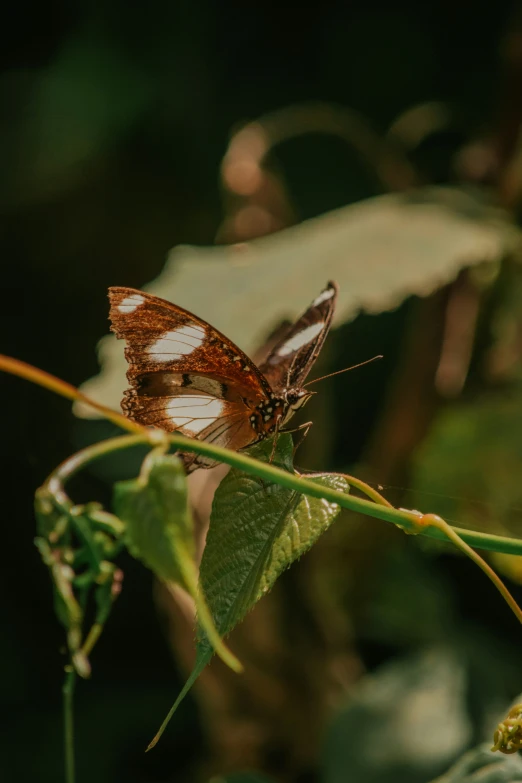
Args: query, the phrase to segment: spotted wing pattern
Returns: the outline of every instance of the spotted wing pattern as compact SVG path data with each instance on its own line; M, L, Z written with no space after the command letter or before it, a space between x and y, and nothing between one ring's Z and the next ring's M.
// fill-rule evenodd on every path
M127 376L131 387L125 392L122 407L128 417L145 425L155 426L235 449L244 447L257 439L249 418L251 408L270 397L270 386L250 359L227 338L204 321L163 299L126 287L109 288L111 329L126 342L125 356L129 364Z
M268 381L274 392L278 393L284 389L301 388L321 349L330 328L332 318L334 313L338 287L335 282L329 282L327 286L316 298L304 313L291 328L286 331L279 342L275 345L264 363L259 366L260 371Z

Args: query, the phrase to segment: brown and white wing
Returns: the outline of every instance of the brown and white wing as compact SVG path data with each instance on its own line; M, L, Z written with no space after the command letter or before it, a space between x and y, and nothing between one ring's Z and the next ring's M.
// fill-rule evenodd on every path
M170 432L174 431L232 449L243 448L255 440L256 436L249 419L252 406L270 394L270 386L249 358L227 338L204 321L185 310L157 297L126 287L109 288L111 329L126 342L125 356L129 364L127 375L130 385L124 396L121 407L130 418L148 426L156 426Z
M265 398L270 392L270 388L254 363L230 340L203 320L183 309L165 300L137 290L125 287L111 287L109 291L111 328L118 338L126 339L125 355L129 365L127 376L132 385L143 374L167 370L172 372L224 377L231 384L256 398Z
M139 382L138 389L129 391L123 402L123 407L130 417L144 425L158 427L169 432L175 432L202 440L217 446L238 450L244 448L257 440L257 434L252 427L244 401L223 382L205 376L171 373L156 373L144 376ZM217 463L207 457L190 453L180 453L188 473L200 467L210 468Z
M170 432L176 431L189 437L194 437L217 445L234 449L242 448L254 440L255 436L249 420L249 412L242 397L223 380L189 373L182 374L167 371L145 374L138 379L135 387L127 392L122 404L124 411L133 419L147 426L154 426Z
M274 347L266 360L259 368L260 372L266 377L274 392L279 392L286 388L301 388L321 349L329 330L335 307L338 288L336 282L329 282L327 286L316 298L301 317L286 331L281 339Z

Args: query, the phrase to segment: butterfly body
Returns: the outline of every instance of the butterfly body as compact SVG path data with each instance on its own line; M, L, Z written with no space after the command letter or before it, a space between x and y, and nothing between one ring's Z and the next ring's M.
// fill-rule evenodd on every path
M281 397L271 393L269 398L262 400L255 408L249 418L252 427L260 440L272 434L276 429L281 429L287 423L297 410L305 404L313 394L304 390L292 389L288 389Z
M303 315L275 346L264 363L259 368L230 340L197 316L165 300L131 288L115 287L109 289L112 328L116 335L126 341L125 355L129 364L127 375L130 385L123 398L122 409L132 419L148 426L155 426L237 450L247 447L281 430L297 410L307 402L313 393L303 388L303 382L318 354L330 326L337 290L335 283L330 283ZM201 457L191 457L185 462L190 470L213 464Z

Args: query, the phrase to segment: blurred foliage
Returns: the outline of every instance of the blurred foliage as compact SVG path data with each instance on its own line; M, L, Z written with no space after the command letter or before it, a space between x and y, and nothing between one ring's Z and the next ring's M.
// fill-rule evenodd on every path
M95 164L97 159L108 154L143 113L154 96L144 76L125 53L114 46L114 42L91 29L79 31L66 40L53 61L39 73L22 73L15 71L6 74L0 83L0 91L4 96L12 91L18 93L20 111L11 115L11 123L4 131L0 166L12 176L3 179L0 193L0 203L20 206L20 202L53 198L74 187L84 168ZM9 165L9 159L20 146L26 153L16 169ZM25 101L19 100L25 92Z
M522 536L522 487L520 480L522 465L522 396L519 389L512 389L509 394L491 392L483 398L460 404L442 413L429 437L417 455L413 484L418 490L410 500L415 508L428 505L431 511L462 527L518 537Z
M459 268L493 257L495 271L480 282L463 271L452 286L424 299L408 298L396 312L362 316L338 329L325 348L320 372L339 369L380 352L387 355L380 365L326 382L309 409L316 424L298 455L303 464L340 469L358 463L397 502L519 535L517 483L520 363L520 277L513 265L496 263L510 245L520 209L520 2L494 3L322 3L309 9L270 3L155 2L146 9L118 2L13 6L4 30L0 79L0 234L4 299L0 309L2 349L78 384L99 371L93 346L107 331L106 287L111 284L141 285L159 276L169 248L195 244L206 248L177 251L166 272L175 271L170 298L196 310L251 347L276 318L295 314L332 275L345 275L345 313L394 307L409 292L424 296L437 287L436 274L425 289L411 282L417 253L421 274L427 262L446 284ZM183 704L162 744L145 756L142 750L183 677L172 663L172 650L188 671L176 645L193 630L172 633L173 611L160 614L146 570L123 554L124 588L92 660L93 680L78 691L78 764L81 780L134 783L207 780L213 775L259 767L280 783L352 779L427 782L465 749L484 740L521 687L520 632L482 575L462 559L396 534L391 528L345 516L288 571L233 636L252 664L243 679L229 680L212 665L195 696ZM73 447L77 429L63 403L2 376L5 554L0 571L1 780L52 783L61 779L61 629L55 624L49 579L34 548L33 491ZM319 99L356 119L365 141L377 138L401 169L375 170L352 139L332 129L335 112L305 133L272 135L261 159L262 187L249 195L230 188L225 158L229 138L243 121ZM438 207L417 230L405 213L401 230L382 234L371 207L412 203L408 188L439 184L476 204L477 219ZM262 268L227 264L227 248L207 249L216 237L249 239L338 208L339 235L318 219L316 246L304 226L254 243L269 250ZM508 781L520 776L518 757L503 758L479 748L456 763L442 781ZM75 483L75 497L109 502L106 482L94 472ZM489 224L490 206L502 210L501 226ZM242 278L259 293L242 301ZM373 754L376 721L384 740ZM357 243L342 234L350 220Z
M501 757L492 757L490 747L484 744L465 754L448 772L437 779L434 783L512 783L522 777L522 762L519 756Z
M257 773L243 772L245 773L240 772L240 773L229 775L225 777L213 777L208 783L271 783L270 779Z
M428 781L446 768L449 762L465 749L472 736L472 729L465 708L466 673L460 656L449 649L433 647L386 665L376 673L366 678L352 695L346 707L342 708L327 733L323 749L323 780L327 783L339 783L351 779L364 783L385 783L399 781L406 783Z
M441 413L421 447L415 453L412 465L412 491L408 496L408 502L421 509L429 503L429 509L462 527L519 538L522 534L522 496L520 490L522 419L521 373L522 345L520 337L522 326L522 275L518 266L508 266L501 278L498 299L494 304L488 326L489 338L475 363L468 392L458 402ZM518 557L495 554L491 559L502 572L516 581L521 582L522 560Z

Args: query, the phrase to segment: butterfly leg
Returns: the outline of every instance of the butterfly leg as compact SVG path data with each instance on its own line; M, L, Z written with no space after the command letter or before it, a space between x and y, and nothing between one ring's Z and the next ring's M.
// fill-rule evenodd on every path
M279 428L280 418L277 418L275 426L274 436L273 441L273 445L271 455L269 460L269 464L272 464L273 462L277 446L277 444L279 433Z
M269 462L268 464L272 464L273 462L277 446L278 437L279 433L279 427L280 417L276 421L274 433L273 444ZM263 489L265 492L268 485L269 484L262 479L261 482L263 486Z
M310 421L304 423L296 428L289 430L281 430L281 432L288 433L294 433L304 431L304 433L299 440L297 444L294 445L293 454L295 457L295 453L306 437L313 423L314 422Z

